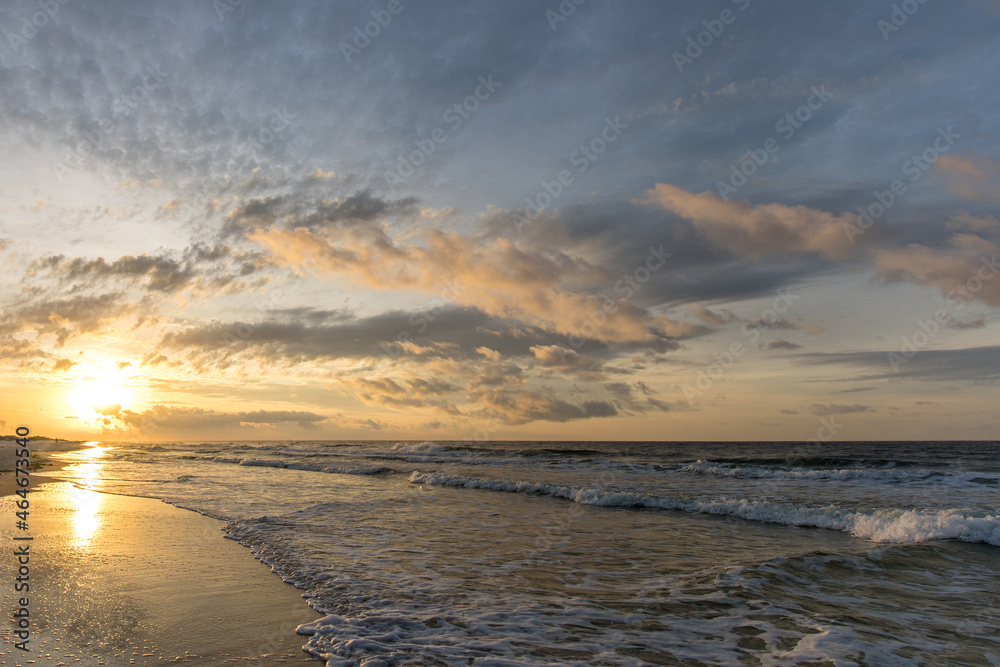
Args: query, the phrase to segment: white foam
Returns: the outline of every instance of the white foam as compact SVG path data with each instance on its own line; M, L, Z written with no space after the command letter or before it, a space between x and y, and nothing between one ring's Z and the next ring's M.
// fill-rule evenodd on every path
M417 444L404 442L393 445L390 449L390 452L406 454L414 453L421 454L440 453L449 451L446 447L427 442Z
M948 539L985 543L1000 547L1000 515L975 516L970 511L958 509L924 510L882 509L870 512L851 511L832 505L812 507L741 498L722 497L710 500L673 498L644 494L608 491L532 482L460 477L434 473L413 472L408 480L412 483L506 492L539 494L570 500L576 503L608 507L637 507L731 516L759 522L839 530L876 543L908 543Z

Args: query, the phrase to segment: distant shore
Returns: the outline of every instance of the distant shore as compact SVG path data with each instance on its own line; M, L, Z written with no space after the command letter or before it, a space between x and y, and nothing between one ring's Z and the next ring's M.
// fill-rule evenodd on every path
M307 606L298 590L278 579L245 548L222 536L222 522L157 500L87 491L50 476L63 466L43 453L32 459L40 464L31 471L29 531L16 531L12 520L2 523L5 543L11 545L15 536L30 535L32 624L31 653L22 655L9 640L0 650L1 664L20 664L47 654L71 664L78 658L95 658L107 666L156 665L174 662L201 664L238 662L253 665L290 664L319 664L300 649L307 639L294 633L298 625L314 621L319 615ZM0 511L12 518L17 511L14 473L0 473ZM5 606L12 607L16 598L12 583L3 584Z
M47 452L55 452L72 451L81 448L88 441L74 441L31 436L29 440L30 459L31 463L30 469L34 471L43 469L49 472L60 469L64 464L43 454ZM0 441L0 472L9 472L14 470L16 457L15 452L19 447L15 441L16 436L1 436ZM0 485L5 484L7 480L3 480ZM4 491L4 495L11 492Z

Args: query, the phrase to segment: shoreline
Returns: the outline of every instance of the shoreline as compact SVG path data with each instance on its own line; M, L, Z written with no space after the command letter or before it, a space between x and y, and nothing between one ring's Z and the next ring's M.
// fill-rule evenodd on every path
M84 490L49 475L63 466L44 456L47 463L31 473L29 532L14 529L17 495L13 472L0 473L0 511L9 517L0 524L6 545L14 545L14 534L31 535L30 591L31 633L29 654L15 649L12 631L5 627L0 652L0 667L32 664L124 665L209 664L323 664L301 649L308 639L295 633L297 627L322 617L305 603L300 591L278 578L246 548L222 534L223 521L155 499ZM20 593L14 593L14 559L3 558L3 595L5 608L14 609Z

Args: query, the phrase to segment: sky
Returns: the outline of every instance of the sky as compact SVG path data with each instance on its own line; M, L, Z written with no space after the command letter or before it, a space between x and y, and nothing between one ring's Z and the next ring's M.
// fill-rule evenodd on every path
M587 0L266 2L262 0L14 1L0 7L0 378L0 433L21 425L60 438L152 441L308 439L805 440L997 439L1000 311L1000 2L993 0L866 2Z

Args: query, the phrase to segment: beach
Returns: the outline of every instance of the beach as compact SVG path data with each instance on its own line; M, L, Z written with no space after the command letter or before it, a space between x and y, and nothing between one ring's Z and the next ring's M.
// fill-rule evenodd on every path
M4 623L0 665L163 665L179 663L204 664L319 664L301 650L306 638L296 635L295 628L318 618L301 597L301 591L279 580L244 547L224 538L221 521L153 499L86 491L46 476L33 474L28 532L14 529L14 474L6 471L0 478L3 494L0 504L5 545L14 545L14 533L32 535L29 609L31 616L30 654L15 649L9 622ZM3 564L4 610L15 609L13 559L5 553Z
M105 664L205 663L268 655L260 664L305 660L300 645L332 667L390 664L581 666L846 664L851 665L999 664L1000 518L995 513L1000 477L996 443L808 443L203 441L186 443L90 443L82 449L50 455L66 466L50 474L77 485L48 484L36 495L39 568L49 568L49 588L41 588L38 619L51 612L57 636L38 635L51 655L105 656Z

